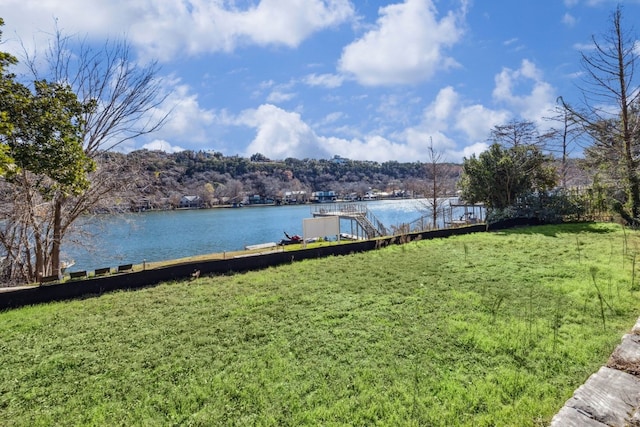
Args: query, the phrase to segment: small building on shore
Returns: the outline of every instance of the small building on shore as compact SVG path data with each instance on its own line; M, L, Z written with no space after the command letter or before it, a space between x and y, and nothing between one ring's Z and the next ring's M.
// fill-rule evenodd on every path
M185 195L181 197L179 204L179 208L186 209L197 209L203 207L203 201L201 197L196 195Z
M302 204L306 203L308 198L306 191L300 190L298 191L285 191L283 199L283 203L288 204Z

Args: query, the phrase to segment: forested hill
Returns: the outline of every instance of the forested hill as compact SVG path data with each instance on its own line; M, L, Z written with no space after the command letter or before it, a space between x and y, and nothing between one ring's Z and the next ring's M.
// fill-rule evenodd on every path
M395 193L410 196L432 196L434 189L434 176L438 195L451 195L456 193L456 185L462 170L460 164L419 162L403 163L395 161L382 162L359 161L342 158L337 156L332 159L288 159L272 161L259 153L245 159L238 156L225 156L218 152L199 152L187 151L171 154L158 151L139 150L126 154L110 152L103 153L99 160L100 167L111 169L113 177L118 181L116 193L103 200L98 209L171 209L179 206L183 196L196 196L203 206L240 202L249 197L272 201L285 199L286 193L305 194L308 199L314 191L334 191L338 197L362 197L371 192ZM578 161L574 160L569 163L570 186L585 186L588 180L578 167Z
M105 202L103 208L115 204L119 205L148 203L157 208L176 207L183 195L197 195L208 205L241 199L243 195L256 195L270 199L282 199L287 192L304 192L308 195L315 191L333 191L340 195L354 194L361 196L372 190L384 192L402 191L413 194L424 194L433 184L433 165L419 162L403 163L392 161L381 163L366 161L358 161L337 157L330 159L300 159L289 158L279 161L273 161L259 154L246 158L235 156L225 156L217 152L199 152L187 151L171 154L158 151L139 150L128 154L104 153L100 160L101 166L112 168L121 184L116 195ZM443 193L453 193L461 171L461 165L441 163L437 165L437 179Z

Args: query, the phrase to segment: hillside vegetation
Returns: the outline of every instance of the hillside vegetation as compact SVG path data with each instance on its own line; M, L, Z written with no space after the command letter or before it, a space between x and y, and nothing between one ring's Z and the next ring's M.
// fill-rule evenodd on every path
M313 191L333 191L341 197L354 196L363 196L369 191L398 192L405 196L428 196L432 194L434 177L429 164L421 162L402 163L395 161L379 162L349 160L344 158L324 159L288 159L273 161L259 155L246 158L235 156L224 156L220 153L187 151L171 154L156 151L140 150L128 154L108 152L98 159L101 166L109 170L117 178L120 185L111 195L102 199L98 207L106 210L117 207L136 210L141 206L154 209L169 209L177 207L183 195L197 195L208 206L240 201L245 197L257 195L264 199L283 200L287 192L305 192L307 201ZM438 166L438 194L447 195L455 194L462 169L461 165L444 163ZM579 170L577 159L569 163L568 186L583 186L590 183L590 173Z
M112 293L95 298L23 308L0 313L0 425L246 425L279 426L288 425L531 426L546 425L574 390L602 365L638 316L638 279L633 273L640 244L640 235L613 224L570 224L485 233L387 247L372 252L300 262L256 272L170 283L138 291Z

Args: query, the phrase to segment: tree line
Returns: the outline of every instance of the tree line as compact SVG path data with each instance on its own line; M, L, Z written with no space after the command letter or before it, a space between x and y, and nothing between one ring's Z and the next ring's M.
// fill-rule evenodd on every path
M236 156L225 156L219 152L185 151L170 154L159 151L138 150L127 154L107 152L98 160L122 165L119 179L128 181L131 185L105 197L96 208L101 211L148 208L153 209L169 209L178 207L181 197L187 195L198 196L205 207L237 202L252 196L258 196L263 200L286 202L288 193L298 194L297 201L308 201L314 191L333 191L340 197L362 197L369 192L384 192L413 197L428 194L434 178L434 171L429 169L426 163L389 161L383 163L353 160L337 157L330 159L297 159L271 160L259 153L247 158ZM454 195L461 171L461 165L442 163L438 171L439 195Z

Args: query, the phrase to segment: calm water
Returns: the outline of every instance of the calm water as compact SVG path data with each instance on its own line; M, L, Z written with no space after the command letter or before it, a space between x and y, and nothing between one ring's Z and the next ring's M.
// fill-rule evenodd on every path
M72 236L73 241L91 241L90 245L76 244L70 241L63 246L63 259L73 259L76 263L70 270L92 270L96 268L114 266L122 264L173 259L202 254L217 253L242 249L247 245L281 241L285 233L302 235L302 220L313 217L311 211L319 205L288 206L245 207L238 209L228 208L201 210L166 211L97 216L84 220L80 229L86 233ZM366 202L368 208L388 229L392 226L413 221L427 214L424 201L416 200L386 200ZM341 223L341 231L351 233L349 221Z

